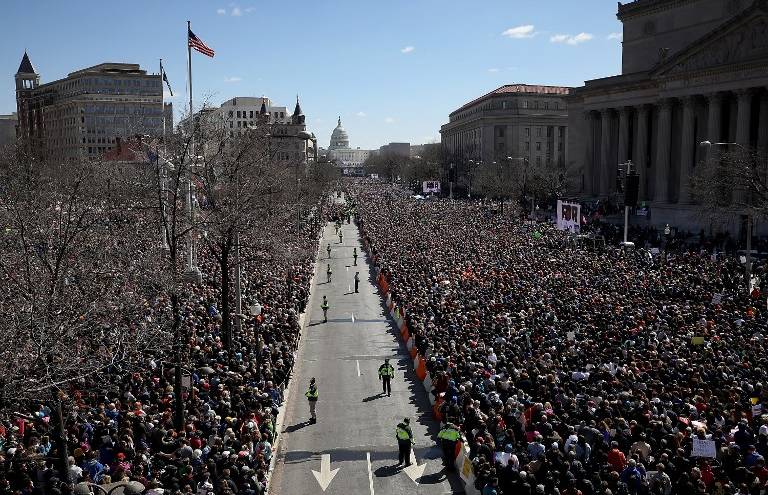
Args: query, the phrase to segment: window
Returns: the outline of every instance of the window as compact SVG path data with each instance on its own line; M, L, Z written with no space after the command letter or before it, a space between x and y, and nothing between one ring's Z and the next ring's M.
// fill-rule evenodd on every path
M559 127L558 130L558 136L561 138L565 137L564 136L564 127Z
M530 142L526 141L525 144L525 151L530 151Z
M541 151L541 142L536 142L536 151Z
M536 129L536 133L537 137L542 137L542 129L541 127L537 127Z
M554 130L552 126L548 126L547 129L547 137L553 137L554 133Z
M543 108L546 110L550 109L549 108L549 103L546 101L545 100Z
M525 137L530 137L530 129L531 128L527 127L525 129Z
M558 151L563 151L563 143L561 142L559 143L558 144Z
M233 117L233 111L229 111L228 113L228 117L231 118Z
M536 164L537 166L541 166L542 161L541 156L537 156L536 159Z
M237 117L238 119L241 118L241 111L237 111Z
M523 109L527 109L529 108L527 100L523 100L522 103L522 107Z
M496 129L496 136L500 138L503 138L505 135L505 128L502 126L497 126Z

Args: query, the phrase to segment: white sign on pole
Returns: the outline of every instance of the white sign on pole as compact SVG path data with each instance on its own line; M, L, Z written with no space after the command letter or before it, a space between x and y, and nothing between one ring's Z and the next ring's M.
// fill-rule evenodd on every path
M693 438L692 454L690 455L693 457L697 457L716 458L716 445L714 440L709 440L703 439Z
M557 202L557 228L560 230L567 230L571 232L579 232L580 228L580 221L581 217L580 206L578 203L572 203L559 200Z
M718 293L715 293L712 298L711 304L716 305L717 305L721 304L722 300L722 294Z
M426 194L435 193L439 194L441 191L440 181L423 181L423 193Z

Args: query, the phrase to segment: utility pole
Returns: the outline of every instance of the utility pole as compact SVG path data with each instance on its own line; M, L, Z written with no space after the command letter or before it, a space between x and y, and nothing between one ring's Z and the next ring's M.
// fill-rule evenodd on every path
M455 175L454 164L452 163L450 164L449 175L449 199L453 200L453 184L455 180Z
M752 217L748 211L746 218L746 232L747 236L746 243L746 265L745 269L746 273L746 280L747 292L751 294L751 276L752 268L751 270L752 258L751 252L752 248L752 230L753 226Z
M241 335L242 325L242 298L241 275L240 244L240 234L238 230L235 236L235 247L234 251L235 265L235 273L236 279L235 283L236 297L236 303L235 314L236 312L235 325L236 331Z

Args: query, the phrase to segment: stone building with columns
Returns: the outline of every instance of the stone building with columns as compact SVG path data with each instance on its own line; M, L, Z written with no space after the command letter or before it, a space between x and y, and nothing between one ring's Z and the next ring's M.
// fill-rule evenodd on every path
M694 204L689 179L695 168L706 156L707 150L698 145L703 141L735 143L748 149L768 149L768 0L635 0L618 6L618 18L623 24L622 74L584 82L584 86L573 90L568 98L570 167L573 174L574 192L584 198L609 198L616 195L617 165L632 160L640 176L639 200L651 205L648 218L635 217L635 223L666 224L692 231L738 230L740 212L731 211L729 215L710 215L700 206Z

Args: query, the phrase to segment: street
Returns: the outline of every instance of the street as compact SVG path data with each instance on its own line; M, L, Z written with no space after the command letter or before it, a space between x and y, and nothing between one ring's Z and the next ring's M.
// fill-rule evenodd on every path
M458 476L446 477L434 439L438 426L432 417L426 393L409 366L410 358L396 336L394 327L387 319L383 302L369 276L369 266L363 253L356 226L343 224L344 244L340 244L333 224L328 223L324 230L319 262L291 388L275 470L269 488L269 494L369 494L374 495L464 493ZM395 425L406 417L410 418L415 440L415 464L405 469L397 468L397 443L395 437ZM396 371L392 384L392 396L380 395L381 387L377 372L385 357L389 358ZM310 424L308 402L304 394L312 377L316 378L319 394L316 424ZM327 296L329 305L328 322L324 324L321 306L323 296ZM354 271L360 271L360 294L354 294ZM333 272L332 283L326 283L326 270L329 263ZM353 247L358 249L358 267L353 266ZM327 259L326 247L329 242L332 248L331 259Z

